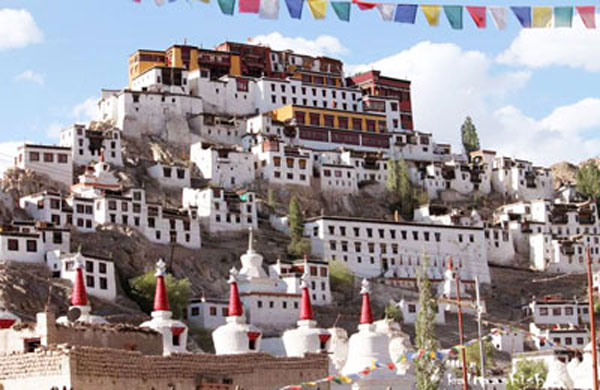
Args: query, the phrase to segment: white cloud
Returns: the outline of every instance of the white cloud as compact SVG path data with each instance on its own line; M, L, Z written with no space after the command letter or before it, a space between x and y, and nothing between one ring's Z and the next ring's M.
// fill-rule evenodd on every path
M71 111L71 117L76 119L78 121L87 121L96 119L98 115L98 102L99 98L95 97L89 97L84 101L74 106Z
M15 81L22 81L31 82L40 85L44 85L45 81L44 75L43 75L32 70L27 70L23 72L22 73L15 76Z
M36 24L34 19L28 11L23 9L11 9L5 8L0 10L0 51L15 48L21 48L33 44L42 42L43 38L43 34Z
M17 148L25 142L21 141L10 141L8 142L0 142L0 179L7 168L14 167L14 158L16 155Z
M417 130L433 133L438 142L451 142L457 149L459 145L459 129L466 116L471 115L481 132L482 126L489 123L495 107L501 106L507 96L523 87L530 78L530 71L505 71L495 72L493 60L480 51L466 51L451 43L438 44L425 41L399 53L367 65L348 66L349 73L371 69L377 69L388 76L411 80L412 102L415 126ZM481 137L485 142L485 134Z
M319 35L316 39L311 40L301 37L287 37L278 32L273 32L266 35L259 35L251 38L252 44L260 44L268 46L275 50L291 50L299 54L303 54L317 56L338 56L348 54L349 50L342 44L338 38L328 35Z
M487 132L488 144L508 154L532 160L537 164L549 165L562 160L566 160L576 163L591 157L597 156L600 150L600 135L597 130L593 137L591 130L600 129L600 98L587 98L569 105L557 107L547 116L539 120L529 117L512 105L505 106L495 111L493 117L497 125L497 132Z
M533 68L539 68L553 66L564 66L574 68L582 68L591 72L600 72L600 50L596 49L600 46L600 29L586 29L578 16L574 18L573 28L529 29L522 29L509 47L497 57L497 61L504 64L521 65Z

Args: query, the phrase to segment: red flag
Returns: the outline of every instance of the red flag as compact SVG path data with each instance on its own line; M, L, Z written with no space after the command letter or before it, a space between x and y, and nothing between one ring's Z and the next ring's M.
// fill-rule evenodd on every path
M486 7L484 6L466 6L466 7L474 22L478 28L485 28L486 26Z
M359 0L353 0L353 3L357 4L359 9L362 10L370 10L374 8L378 5L378 3L366 2Z
M238 11L241 13L259 13L260 5L260 0L239 0L238 5L239 6Z
M590 29L594 29L596 28L595 17L595 6L576 6L577 11L579 14L586 28Z

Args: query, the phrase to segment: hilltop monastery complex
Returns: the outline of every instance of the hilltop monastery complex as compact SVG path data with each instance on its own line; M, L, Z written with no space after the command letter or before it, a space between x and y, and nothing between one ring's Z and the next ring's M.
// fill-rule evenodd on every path
M102 90L98 118L88 124L74 124L61 132L59 145L24 144L15 151L14 167L35 172L63 189L23 195L17 205L28 218L14 221L0 230L0 261L46 265L53 276L72 283L71 309L60 317L48 309L30 323L6 311L0 313L0 389L141 389L270 390L329 376L354 374L375 362L393 362L409 350L410 342L391 319L375 320L371 307L372 281L412 290L427 255L427 274L437 292L439 307L435 322L443 325L458 291L473 305L475 284L492 284L489 265L514 266L517 258L526 261L532 270L560 273L585 273L585 247L589 247L597 265L600 258L600 225L596 205L567 187L555 190L551 170L511 156L503 156L489 149L466 154L436 141L433 134L419 130L412 113L410 81L390 78L376 70L345 76L342 61L249 44L225 42L212 49L176 44L164 50L138 50L129 57L127 87ZM229 275L230 295L192 297L182 319L173 318L165 285L166 267L163 261L157 262L155 298L151 318L137 326L111 323L93 313L88 296L114 302L121 290L118 277L119 259L99 256L72 248L71 234L92 234L106 225L132 229L150 242L202 251L206 239L248 234L248 248ZM309 190L330 198L357 197L365 190L384 193L391 161L403 159L413 186L422 190L429 202L415 209L413 220L365 218L320 214L304 219L303 235L312 249L301 259L266 259L256 250L254 234L266 226L289 234L288 217L274 214L261 220L265 207L256 183L291 190ZM520 357L526 340L533 335L537 355L582 389L587 387L588 350L577 367L540 339L584 350L592 340L586 327L590 316L584 303L559 297L534 297L524 311L533 317L525 333L495 335L492 342L497 349ZM312 307L334 304L329 268L332 261L341 262L361 280L362 305L357 332L349 336L340 328L320 329ZM321 383L314 389L413 389L416 381L409 363L379 371L349 384ZM128 140L159 139L183 150L181 159L136 160L122 151ZM171 194L177 194L176 207L148 199L148 189L124 180L120 172L127 166L143 167L143 172ZM495 194L507 200L487 219L476 209L465 210L443 205ZM210 329L216 354L192 353L188 348L188 327ZM415 323L418 301L408 295L397 303L406 324ZM463 283L461 292L455 288L456 277Z

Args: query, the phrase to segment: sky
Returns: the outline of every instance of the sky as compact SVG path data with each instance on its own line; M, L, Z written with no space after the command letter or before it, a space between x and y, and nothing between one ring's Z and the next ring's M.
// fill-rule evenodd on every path
M536 165L547 165L564 160L576 163L600 154L600 29L586 30L576 15L573 29L521 29L513 15L508 14L508 29L498 31L489 19L487 29L477 29L465 10L464 30L453 31L442 14L439 27L429 27L419 10L415 26L382 21L377 10L361 11L353 7L350 23L338 21L330 7L325 20L313 20L305 4L302 20L291 19L282 0L279 20L263 20L252 14L222 15L215 0L208 4L195 0L191 3L181 0L158 7L153 0L142 0L141 4L126 0L0 0L0 116L2 120L0 135L0 170L9 164L18 144L25 141L57 144L60 130L76 122L85 122L93 118L101 89L123 88L127 85L128 55L139 49L165 49L178 42L211 48L223 41L260 42L276 49L291 49L300 53L326 55L344 60L346 74L368 69L379 69L386 75L411 80L415 130L432 133L438 143L450 143L460 151L460 127L466 116L471 116L477 127L483 148L494 150L503 155L532 160ZM569 0L516 0L512 3L500 0L482 0L478 5L574 5ZM473 0L463 0L468 6Z

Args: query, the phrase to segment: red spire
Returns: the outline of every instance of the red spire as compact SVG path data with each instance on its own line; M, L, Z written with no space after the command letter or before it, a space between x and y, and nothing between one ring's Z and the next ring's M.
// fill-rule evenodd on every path
M156 284L153 311L169 311L170 309L168 300L168 296L165 284L164 278L166 265L162 259L157 263Z
M360 324L373 324L373 316L370 302L370 298L369 293L370 295L369 283L365 278L362 283L362 287L361 292L362 296L362 306L361 311Z
M235 272L232 270L229 282L230 284L230 293L228 311L228 316L232 316L239 317L243 315L243 307L240 300L239 293L235 276Z
M71 302L72 306L86 306L88 303L87 295L84 282L82 266L80 262L75 265L76 271L75 280L72 293L72 297Z
M314 316L312 311L312 307L310 297L306 283L303 280L302 284L301 307L300 316L300 320L314 320Z

